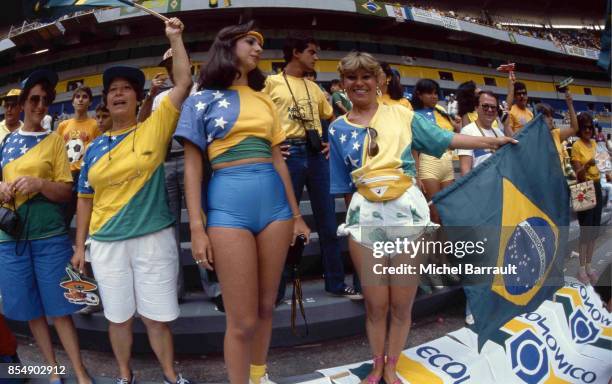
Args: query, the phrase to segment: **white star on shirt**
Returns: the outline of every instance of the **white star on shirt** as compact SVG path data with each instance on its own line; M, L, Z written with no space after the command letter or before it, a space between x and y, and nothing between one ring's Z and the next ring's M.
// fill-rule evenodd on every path
M201 91L199 91L195 93L195 95L200 96L204 93Z
M224 127L227 123L222 116L216 119L215 120L215 127L221 127L221 129L224 129Z
M359 160L357 159L353 159L353 158L349 156L349 160L352 166L354 167L358 167Z
M42 140L40 138L37 138L36 142L38 143Z
M87 179L84 183L84 187L87 188L91 187L90 186L89 182L88 181Z
M213 141L213 136L212 134L208 134L207 138L207 142L209 143Z
M223 93L218 90L216 91L211 95L213 95L215 100L218 99L222 98L224 95Z
M330 127L328 131L330 135L331 133L332 137L335 133L335 129L332 127Z
M92 160L92 162L95 162L97 159L97 157L94 157Z
M22 137L19 141L20 144L23 143L24 139Z
M28 148L25 144L20 148L20 150L21 154L25 154L27 152Z
M118 138L115 136L111 136L111 140L114 141Z
M200 101L195 105L195 106L197 110L198 111L203 110L206 106L206 104Z
M222 107L227 109L230 104L227 100L228 99L221 99L223 100L219 101L218 106L221 107Z
M106 151L108 148L108 146L105 146L101 149L104 151Z
M357 142L354 142L353 145L353 149L355 150L359 150L360 146L361 145Z
M7 149L7 153L9 154L15 149L14 147L10 147Z
M358 135L356 130L355 130L353 131L352 131L351 135L352 139L356 139Z
M340 142L343 143L346 141L346 135L344 134L343 133L340 137Z

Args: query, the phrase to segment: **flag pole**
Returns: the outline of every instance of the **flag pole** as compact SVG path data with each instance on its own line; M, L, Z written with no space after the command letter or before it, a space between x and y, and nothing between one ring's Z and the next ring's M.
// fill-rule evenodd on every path
M170 19L163 15L144 6L129 0L117 0L129 6L135 7L158 18L165 22L170 21L168 20Z

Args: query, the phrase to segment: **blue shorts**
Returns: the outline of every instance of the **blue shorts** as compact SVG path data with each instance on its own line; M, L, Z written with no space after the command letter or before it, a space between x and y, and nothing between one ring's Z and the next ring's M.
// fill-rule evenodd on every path
M225 227L246 229L257 235L272 221L290 220L293 216L287 201L284 185L272 163L255 163L230 167L215 171L209 184L207 203L208 208L207 217L207 227Z
M25 246L25 252L20 256L15 253L15 242L0 242L0 290L2 297L3 313L8 318L20 321L29 321L43 316L58 317L71 314L83 307L69 303L63 295L64 289L59 286L60 281L66 275L65 268L73 255L72 245L68 235L64 234L45 239L31 240L27 246L23 242L19 242L19 251Z

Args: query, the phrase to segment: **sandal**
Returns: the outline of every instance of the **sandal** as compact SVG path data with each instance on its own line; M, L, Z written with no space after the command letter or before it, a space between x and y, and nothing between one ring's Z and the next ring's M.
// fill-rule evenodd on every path
M390 366L394 368L394 372L395 371L395 367L397 364L399 356L387 356L385 364ZM403 384L403 382L399 378L395 380L390 384Z
M378 384L382 378L382 375L375 375L372 374L368 375L365 382L368 384ZM373 371L374 369L379 364L384 364L384 356L380 355L382 356L374 356L373 359Z

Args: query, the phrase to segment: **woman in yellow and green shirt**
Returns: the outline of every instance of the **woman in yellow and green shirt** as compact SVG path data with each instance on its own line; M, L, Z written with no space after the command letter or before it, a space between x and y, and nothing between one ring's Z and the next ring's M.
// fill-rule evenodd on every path
M418 274L411 282L409 277L385 273L381 267L407 264L418 265L420 255L400 254L386 254L375 246L381 241L416 240L431 223L427 202L421 192L415 185L415 165L412 149L440 158L450 148L483 148L494 149L513 140L507 137L482 137L461 135L440 128L423 116L398 105L387 106L378 102L376 90L381 68L377 61L368 53L352 52L341 60L338 67L344 88L353 104L353 109L347 114L335 120L329 127L330 153L330 181L332 194L344 194L348 205L346 222L337 229L339 234L349 235L349 252L362 283L366 312L366 329L375 364L366 382L376 384L383 378L388 383L398 383L396 365L410 330L412 306L418 285Z
M571 162L579 182L592 181L594 185L596 198L596 206L592 209L576 213L581 227L580 240L580 253L579 257L580 265L578 275L578 279L584 283L590 282L595 285L598 276L591 266L591 261L593 254L595 242L598 234L598 228L601 224L602 204L603 199L600 181L600 172L596 165L595 154L596 156L596 141L592 138L594 133L593 118L589 113L583 112L578 117L578 135L579 139L573 144L571 154Z

